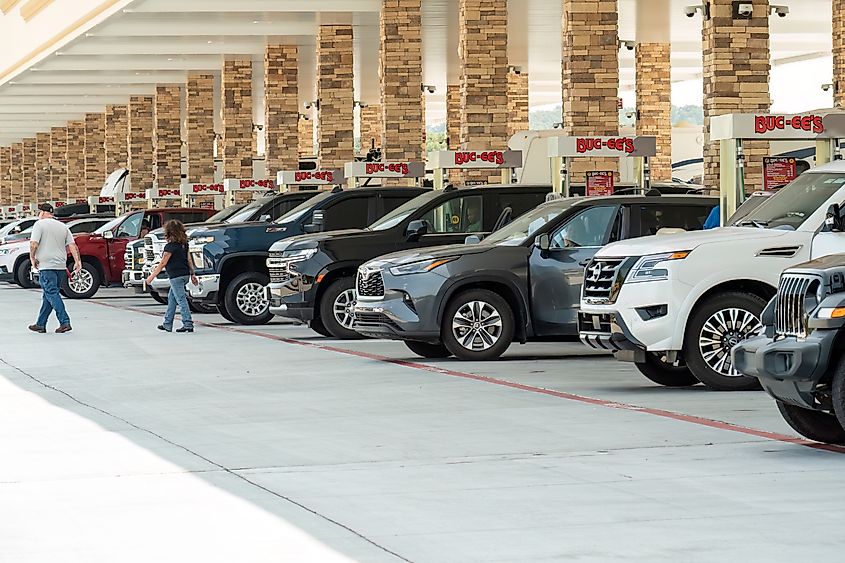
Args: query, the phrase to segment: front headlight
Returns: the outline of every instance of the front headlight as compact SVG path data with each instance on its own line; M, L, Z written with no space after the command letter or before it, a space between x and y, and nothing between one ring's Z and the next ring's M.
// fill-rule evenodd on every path
M317 252L317 248L306 248L308 249L290 250L285 250L282 255L282 259L290 261L302 261L307 260L314 256Z
M191 238L190 241L191 244L203 245L214 241L214 236L200 236L202 237Z
M677 251L665 253L645 256L639 259L632 269L626 280L627 283L655 281L660 281L668 279L668 270L665 268L658 268L658 265L668 261L679 260L685 259L689 255L691 251Z
M429 259L393 267L390 268L390 274L397 276L430 272L436 268L457 259L457 257L447 257L449 258Z

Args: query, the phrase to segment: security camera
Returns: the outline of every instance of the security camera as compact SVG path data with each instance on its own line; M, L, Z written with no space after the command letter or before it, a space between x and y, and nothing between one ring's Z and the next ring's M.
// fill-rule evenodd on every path
M313 103L311 102L306 102L303 104L304 108L304 109L309 110L312 108Z
M687 17L691 18L695 16L696 12L701 11L703 11L701 5L692 5L690 6L686 6L684 9L684 13Z
M753 3L739 3L737 6L737 14L741 17L746 18L750 18L753 13Z
M435 93L436 89L437 88L433 85L422 84L420 89L424 92L430 93L431 94Z
M770 5L770 13L776 13L779 17L783 18L787 16L789 12L789 7L782 5Z
M624 48L628 50L628 51L632 51L635 49L636 43L635 41L622 40L619 42L620 48Z
M834 84L832 83L821 84L821 89L826 92L830 91L834 86Z

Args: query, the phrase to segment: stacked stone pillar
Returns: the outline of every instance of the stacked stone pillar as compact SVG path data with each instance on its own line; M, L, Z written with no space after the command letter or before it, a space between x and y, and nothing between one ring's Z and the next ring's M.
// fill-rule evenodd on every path
M214 125L213 88L214 75L192 72L188 74L186 91L187 131L187 180L192 183L212 183L215 178L214 147L215 138Z
M253 178L253 156L254 152L252 82L252 60L247 57L227 57L224 62L222 77L223 105L223 178Z
M154 96L131 96L128 108L128 124L129 136L128 143L129 165L132 189L137 192L153 188L154 168L153 138L154 120ZM69 169L69 177L73 178Z
M278 171L298 169L299 157L299 118L298 95L298 47L291 45L267 45L265 52L265 123L264 128L266 141L265 156L267 176L274 179Z
M832 44L833 64L834 106L838 108L845 108L845 0L832 0Z
M91 196L99 195L106 178L105 135L105 115L101 113L90 113L85 115L85 134L84 138L85 170L85 196Z
M637 134L655 136L657 140L656 155L649 160L651 179L657 181L670 181L672 176L671 138L672 134L671 113L671 89L670 0L641 0L637 2L636 23L636 35L637 43L635 52L637 116L636 122Z
M360 154L365 155L374 146L377 148L381 147L383 142L383 131L382 122L383 114L381 104L372 104L360 109Z
M466 149L491 149L502 150L507 148L508 134L508 108L507 3L500 0L459 0L459 52L461 63L461 112L463 119L461 124L460 145ZM500 174L491 175L483 171L465 172L461 177L451 176L455 183L486 182L494 183L500 181Z
M447 84L446 101L447 107L446 124L447 150L456 150L460 147L461 124L461 89L460 84Z
M9 186L9 195L10 203L15 204L24 203L23 192L23 143L16 143L11 146L10 155Z
M179 187L181 183L181 121L180 86L156 86L155 101L154 138L154 167L155 185L160 188L174 189Z
M580 0L563 0L562 70L563 116L563 130L566 135L614 136L619 132L618 100L619 80L618 49L618 9L616 0L603 0L599 2L584 2ZM618 171L618 162L614 159L574 159L571 172L572 180L583 183L587 170Z
M49 168L50 166L50 133L42 132L36 134L36 182L35 186L36 192L36 201L41 202L52 200L52 191Z
M85 124L84 120L76 120L68 122L67 133L67 196L69 200L80 200L86 198L85 165Z
M21 167L22 189L23 203L32 203L36 201L37 195L37 180L36 138L23 139Z
M50 180L52 191L52 199L60 201L68 200L68 179L67 175L68 155L68 127L52 127L50 135L50 153L49 157L50 167Z
M353 29L351 25L341 24L329 25L319 25L317 39L317 95L319 102L317 113L317 129L319 154L318 160L320 168L338 168L353 160L354 154L353 110L354 94L353 71Z
M423 159L424 149L424 98L421 90L422 76L421 0L382 0L380 16L380 71L382 122L383 126L381 146L385 160L419 161Z
M12 203L11 196L11 182L10 178L11 168L11 147L4 147L0 147L0 204L8 204Z
M109 174L120 168L126 168L128 165L128 107L124 105L110 105L106 107L105 124L105 139L106 173Z
M298 148L300 157L315 157L314 134L314 126L315 120L311 117L300 113L298 123Z
M529 78L527 72L511 69L508 73L508 137L520 132L529 130Z
M710 18L703 21L703 42L704 128L705 134L704 157L704 185L712 189L717 189L719 185L719 142L710 142L709 135L710 119L715 116L733 113L767 112L770 106L769 87L770 56L769 49L769 0L749 0L754 5L751 19L733 19L731 0L710 0ZM747 193L762 188L762 157L768 155L768 142L745 142L744 146L746 159L745 178Z

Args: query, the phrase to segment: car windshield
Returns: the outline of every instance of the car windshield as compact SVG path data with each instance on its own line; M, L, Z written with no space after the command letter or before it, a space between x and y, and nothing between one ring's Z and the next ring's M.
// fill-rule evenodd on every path
M506 226L494 232L483 241L486 244L502 246L518 246L531 236L539 229L569 208L578 200L574 197L547 203L525 213Z
M208 218L205 222L210 223L214 223L221 222L225 221L236 214L242 209L244 208L246 204L236 204L227 207L219 211L215 214Z
M290 223L299 219L317 205L332 195L333 191L326 191L315 196L305 201L276 220L275 223Z
M845 184L845 173L811 173L803 174L751 212L743 219L736 223L737 226L796 229L802 225L807 218L821 206Z
M95 234L101 235L107 231L115 229L119 225L120 225L125 218L126 217L122 216L114 219L97 229L94 233Z
M441 196L443 191L433 191L426 193L406 202L368 227L368 230L380 231L389 229L401 223L416 210L424 206L429 202Z
M256 211L257 211L269 201L273 198L263 197L251 202L226 220L227 223L240 223L249 221Z

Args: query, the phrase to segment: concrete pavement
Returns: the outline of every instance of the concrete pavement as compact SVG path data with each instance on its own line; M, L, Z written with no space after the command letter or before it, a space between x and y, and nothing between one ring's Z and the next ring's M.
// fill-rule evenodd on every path
M570 342L514 346L503 361L481 364L449 360L418 362L401 343L381 341L339 342L316 337L306 329L277 323L262 327L234 327L215 314L196 317L204 322L192 336L156 332L161 305L123 290L102 290L95 301L68 303L75 331L66 335L36 335L24 330L37 313L38 293L0 285L0 444L0 561L502 561L561 560L598 561L774 561L837 557L843 546L835 523L843 514L845 492L837 485L844 454L804 446L780 419L771 400L762 393L715 393L700 389L657 388L629 367ZM801 523L796 536L787 533L786 523Z

